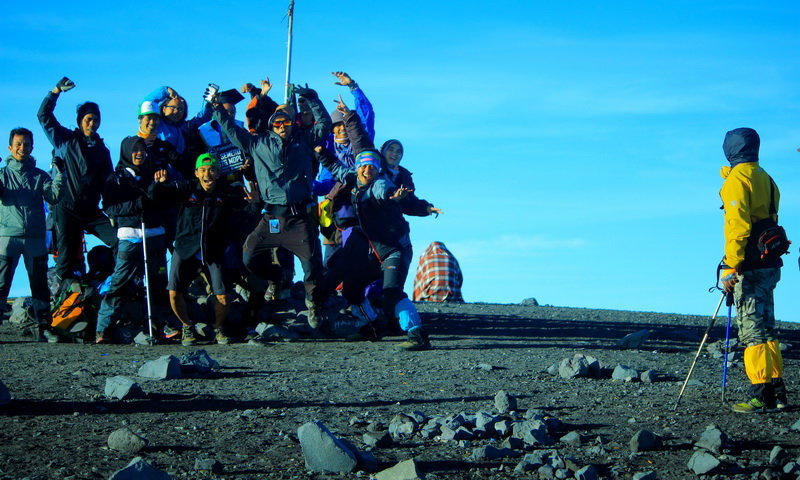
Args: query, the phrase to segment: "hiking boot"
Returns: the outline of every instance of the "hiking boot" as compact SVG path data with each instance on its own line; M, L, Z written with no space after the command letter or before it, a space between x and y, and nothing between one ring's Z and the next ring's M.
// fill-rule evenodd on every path
M408 351L419 351L432 349L428 336L421 326L411 328L408 332L408 336L407 340L397 345L396 348Z
M168 340L174 339L174 338L178 337L181 333L181 331L170 327L171 326L165 325L163 329L163 333L162 338Z
M39 331L39 335L37 341L39 342L56 343L60 343L60 337L55 333L49 330L50 329L40 328Z
M745 402L734 404L731 408L733 412L740 413L761 413L772 412L776 411L775 408L770 408L763 402L756 398L750 400Z
M95 340L95 344L110 344L111 342L111 338L107 336L106 336L105 332L101 331L97 331L96 334Z
M194 327L191 325L185 325L182 327L181 338L181 344L184 346L192 346L196 345L196 339L194 331Z
M310 305L306 311L308 323L310 327L318 331L324 322L324 316L320 307L314 305Z
M222 328L218 328L216 329L215 330L215 339L217 344L224 345L228 345L231 341L229 337L225 335L225 334Z

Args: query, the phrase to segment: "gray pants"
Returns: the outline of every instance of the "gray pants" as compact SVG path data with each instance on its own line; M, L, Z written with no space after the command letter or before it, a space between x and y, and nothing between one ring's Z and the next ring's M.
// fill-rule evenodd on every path
M14 275L21 255L23 257L28 276L31 293L37 314L49 312L50 294L47 282L47 254L45 238L13 237L0 236L0 308L7 309L7 301Z

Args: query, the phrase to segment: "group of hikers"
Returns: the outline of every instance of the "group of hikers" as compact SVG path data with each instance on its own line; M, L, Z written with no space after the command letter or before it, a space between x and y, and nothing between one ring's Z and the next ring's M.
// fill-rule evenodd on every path
M391 139L376 148L373 107L356 82L345 72L333 72L337 84L350 89L355 107L350 110L340 96L336 109L328 113L314 89L293 84L289 102L279 106L269 95L272 85L267 77L259 87L249 83L238 89L222 90L209 84L199 114L189 118L186 100L170 87L161 87L144 97L138 107L138 132L122 140L116 168L98 129L102 121L99 105L87 101L77 106L76 129L65 128L53 114L60 96L76 86L64 76L45 97L38 112L39 122L54 150L50 175L37 167L33 156L33 133L24 127L10 131L8 160L0 172L0 304L6 306L16 264L22 256L29 275L33 312L45 331L52 320L56 297L78 288L92 274L84 259L84 234L93 234L114 253L113 272L101 281L103 294L97 315L95 343L110 343L112 330L131 292L145 284L152 315L148 315L160 338L179 340L187 347L198 341L185 296L190 285L201 277L213 301L215 342L227 345L233 338L226 328L229 294L235 285L249 289L252 303L286 298L293 282L295 256L302 267L307 324L324 335L331 325L322 307L339 290L368 339L380 314L408 336L398 347L409 350L427 350L431 344L415 305L403 291L413 254L406 215L425 216L443 213L431 203L416 196L411 172L400 165L404 151L400 141ZM461 272L444 245L434 241L426 266L431 281L415 279L415 300L461 301ZM47 252L55 255L54 286L48 286ZM250 96L244 122L236 119L237 103ZM380 294L373 304L365 293L376 285ZM49 251L46 239L52 233Z

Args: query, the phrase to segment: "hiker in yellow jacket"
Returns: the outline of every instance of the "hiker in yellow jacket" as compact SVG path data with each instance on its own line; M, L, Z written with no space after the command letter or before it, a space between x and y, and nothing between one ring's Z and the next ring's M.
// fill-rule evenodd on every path
M773 291L780 278L780 268L783 263L779 256L763 258L757 246L759 235L767 227L776 225L780 194L777 186L758 162L760 140L756 131L749 128L738 128L727 132L722 147L731 167L723 167L721 175L725 179L720 192L724 211L724 256L720 277L725 290L733 292L736 309L739 340L744 347L744 361L745 371L751 383L751 400L732 405L733 412L746 413L783 409L788 406L786 388L783 378L783 363L775 325Z

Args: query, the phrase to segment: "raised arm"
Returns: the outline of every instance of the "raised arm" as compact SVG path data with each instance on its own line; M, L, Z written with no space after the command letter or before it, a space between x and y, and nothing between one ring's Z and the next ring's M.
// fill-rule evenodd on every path
M343 184L347 182L348 178L352 177L356 173L353 169L346 167L339 162L328 150L321 146L317 146L314 150L317 158L321 165L327 169L337 180Z
M38 119L49 141L55 148L59 148L66 140L70 138L70 130L62 126L55 117L54 110L58 99L61 92L65 92L75 87L75 83L64 76L49 93L45 97L38 112Z
M296 84L295 91L299 97L304 98L308 104L316 122L311 130L309 141L309 145L318 145L325 139L332 129L332 121L330 116L319 99L316 91L307 87L301 87Z
M231 142L234 145L248 155L252 155L251 150L254 144L256 138L246 129L237 125L232 116L223 108L221 104L215 103L214 110L213 119L219 123L221 129Z
M375 115L373 107L368 99L357 83L345 72L338 71L331 73L339 80L334 84L348 87L354 98L354 109L359 115L369 137L374 142L375 132L374 126L375 122Z

